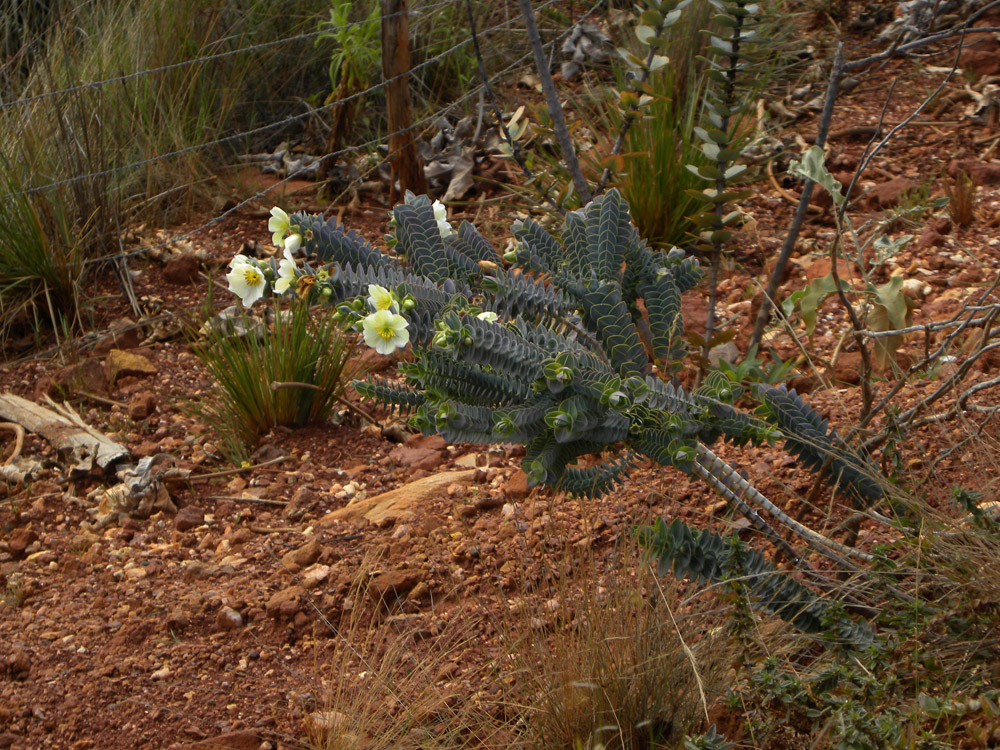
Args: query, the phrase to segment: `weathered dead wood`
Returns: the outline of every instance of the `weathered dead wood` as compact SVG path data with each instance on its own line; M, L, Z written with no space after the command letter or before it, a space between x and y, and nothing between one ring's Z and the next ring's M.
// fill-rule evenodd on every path
M79 415L69 405L57 406L61 414L13 394L0 394L0 420L17 423L28 431L39 435L52 444L63 458L72 464L71 469L75 472L89 472L94 464L105 471L116 462L129 456L128 449L109 438L99 431L87 425Z
M446 496L446 489L453 484L469 485L473 480L476 470L470 469L462 471L447 471L425 477L379 495L355 502L325 515L320 522L320 526L329 526L338 521L345 521L365 519L376 525L392 520L402 522L413 521L417 516L418 510L428 502Z

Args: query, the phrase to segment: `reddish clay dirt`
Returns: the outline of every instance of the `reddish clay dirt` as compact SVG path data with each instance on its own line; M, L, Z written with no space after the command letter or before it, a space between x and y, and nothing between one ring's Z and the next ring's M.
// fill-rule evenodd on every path
M309 715L326 707L332 666L342 660L353 611L368 610L387 628L425 635L412 641L418 656L447 627L460 619L468 638L437 676L438 687L457 702L496 701L498 687L482 668L504 651L497 613L524 593L533 619L555 616L529 593L537 582L559 576L569 552L589 551L602 567L635 523L663 515L722 530L734 527L713 495L675 471L642 466L619 491L598 501L582 501L526 487L516 451L447 445L439 438L388 439L347 412L342 422L295 430L279 428L261 437L256 464L283 455L282 463L169 486L177 514L161 511L95 528L93 512L111 478L92 476L70 481L49 445L29 434L21 455L45 460L47 468L31 484L0 489L0 661L0 748L287 748L304 746ZM212 386L182 337L163 329L165 339L142 346L128 331L108 339L113 322L130 314L113 279L98 277L97 335L76 350L38 352L4 366L4 387L36 400L55 383L69 386L70 401L88 423L124 442L136 459L164 452L196 476L232 469L219 456L210 427L187 415L182 406ZM972 124L960 103L921 116L876 159L859 186L865 197L856 225L900 198L884 186L903 177L939 195L953 163L964 165L978 182L974 222L956 227L943 210L925 215L905 231L919 236L875 278L882 282L897 268L918 285L913 324L945 319L993 283L1000 269L1000 173L995 124ZM951 419L926 423L894 456L879 450L874 456L942 509L951 484L990 492L996 468L997 430L985 415L967 409ZM247 242L268 243L265 207L216 226L192 240L199 260L134 260L136 294L154 311L195 317L214 280L216 307L233 302L220 281L225 263ZM752 326L753 290L782 241L794 206L764 177L747 209L758 223L745 234L720 286L721 318L739 331L735 344L743 349ZM802 366L794 383L824 415L847 431L861 410L860 356L847 341L833 358L848 319L835 299L823 306L812 342L798 331L816 367ZM899 80L884 122L899 123L943 77L903 61L866 75L836 109L832 132L879 122L890 81ZM803 505L813 481L780 449L720 451L756 481L763 492L818 530L832 530L847 512L823 492L812 507ZM809 216L782 297L830 270L825 256L834 231L828 210ZM451 472L421 503L376 521L335 515L406 483ZM957 364L947 362L912 379L892 402L902 412L933 392ZM381 243L385 213L374 194L345 212L344 223ZM146 357L156 373L107 379L104 364L112 345ZM835 173L854 170L867 138L841 134L832 139L828 162ZM962 387L995 377L1000 360L994 353L979 359ZM924 336L908 336L899 362L904 368L924 356ZM704 315L706 290L698 289L684 304L692 326ZM790 138L815 132L816 116L809 114L784 132ZM783 357L798 355L792 337L779 333L770 342ZM886 530L865 524L860 531L863 546L885 540ZM888 390L892 376L874 378L876 400ZM367 595L351 596L359 573L368 580ZM928 410L943 413L955 400L951 393ZM986 390L971 400L988 406L996 397ZM869 427L869 435L887 425L883 413ZM5 456L13 449L7 433L0 433ZM961 76L946 91L962 91ZM852 42L851 58L865 51Z

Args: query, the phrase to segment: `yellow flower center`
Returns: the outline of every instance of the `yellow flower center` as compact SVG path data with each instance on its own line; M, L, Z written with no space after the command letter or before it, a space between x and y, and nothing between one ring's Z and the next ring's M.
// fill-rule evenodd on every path
M263 278L261 273L256 269L248 267L244 272L244 281L249 286L257 286L262 282Z
M391 327L387 326L382 328L378 331L379 335L385 340L388 341L392 340L395 336L395 331Z

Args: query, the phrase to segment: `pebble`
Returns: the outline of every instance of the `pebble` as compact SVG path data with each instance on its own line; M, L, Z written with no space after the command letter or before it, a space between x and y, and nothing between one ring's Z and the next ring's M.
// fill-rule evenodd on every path
M221 607L216 616L216 627L221 631L235 630L244 626L243 618L239 611L229 606Z

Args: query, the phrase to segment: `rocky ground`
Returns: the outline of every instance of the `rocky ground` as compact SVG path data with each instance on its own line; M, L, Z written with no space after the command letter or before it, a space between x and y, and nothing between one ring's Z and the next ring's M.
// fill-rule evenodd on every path
M590 583L573 582L573 560L591 559L602 569L633 524L663 514L722 529L732 525L718 500L676 472L642 466L618 493L595 502L527 488L516 450L447 445L441 438L408 435L386 418L375 428L345 409L339 423L263 435L250 468L234 468L221 459L212 430L184 409L212 385L176 328L176 315L197 317L214 279L216 305L230 303L218 286L226 262L247 242L267 242L266 207L205 231L163 259L137 258L134 284L147 317L130 319L113 279L100 279L96 333L69 346L7 361L4 388L41 404L46 395L69 400L84 422L126 445L133 460L159 456L188 475L168 482L145 508L121 505L106 493L117 481L97 471L74 477L46 439L29 433L20 455L43 464L33 481L0 486L0 748L293 748L337 724L336 684L374 679L358 654L373 632L402 634L412 659L435 664L432 680L445 717L467 705L480 705L488 715L504 702L502 681L490 669L503 654L506 627L556 628L566 600ZM914 324L946 319L987 290L991 303L1000 266L1000 163L996 111L972 116L973 91L1000 71L984 68L1000 57L995 41L977 48L946 92L878 157L861 181L855 223L890 212L920 189L939 195L962 168L977 185L973 223L960 227L945 209L930 210L897 230L917 237L878 273L904 275L915 305ZM836 109L828 163L836 175L850 178L877 122L898 123L941 81L954 53L922 62L899 61L864 75ZM896 456L881 450L875 457L935 498L952 483L989 491L996 467L997 427L972 410L927 425ZM720 283L723 318L739 331L732 345L741 351L750 333L755 284L783 241L797 186L780 175L761 179L747 208L756 220ZM810 357L793 382L821 412L847 428L860 408L860 353L840 343L847 317L833 299L822 308L814 339L801 338ZM802 504L813 483L781 450L723 451L781 504L818 529L831 529L844 514L825 497L812 507ZM833 224L821 194L801 236L782 296L829 272ZM904 410L935 391L964 355L958 346L952 359L913 376L894 402ZM385 211L374 194L348 210L343 221L380 243ZM1000 359L993 351L971 367L966 385L995 378ZM899 362L904 369L924 356L926 337L914 334L903 346ZM816 114L806 112L782 133L792 141L815 134ZM706 290L699 289L684 303L688 322L694 328L704 316ZM785 358L799 353L793 337L780 331L767 339ZM882 542L885 531L864 526L860 543ZM458 645L443 653L434 646L458 627ZM0 432L4 457L13 451L13 432ZM851 56L879 48L854 39ZM880 394L894 381L890 372L874 381ZM541 582L570 581L557 596ZM901 81L883 114L889 82ZM490 220L500 226L513 219L502 211ZM857 275L857 268L845 261L842 276Z

